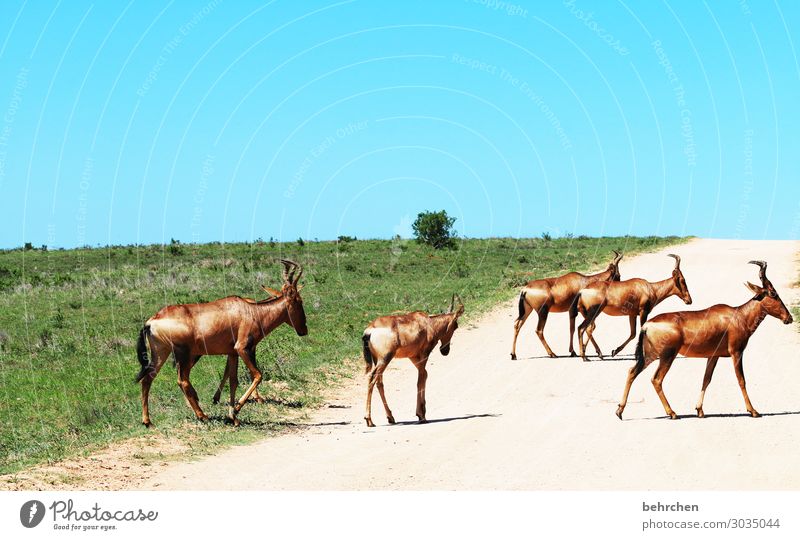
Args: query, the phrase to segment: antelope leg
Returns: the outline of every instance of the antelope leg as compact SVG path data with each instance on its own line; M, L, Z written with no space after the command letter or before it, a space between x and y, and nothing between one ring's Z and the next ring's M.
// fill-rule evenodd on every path
M241 348L236 350L250 373L252 381L248 388L235 406L233 411L235 414L239 412L261 381L262 375L258 369L255 362L255 351L251 348Z
M389 424L395 424L395 420L389 407L385 395L383 381L383 370L377 375L377 382L376 382L379 393L384 406L385 411Z
M705 392L712 378L719 356L715 356L713 357L709 357L708 359L698 403L696 407L697 415L700 419L704 417L703 404Z
M633 314L629 316L630 328L630 334L629 338L618 347L612 351L611 355L613 358L617 354L631 341L635 338L636 334L636 321L637 315Z
M677 415L669 404L663 390L662 384L665 377L671 366L673 361L677 354L677 351L669 351L661 356L658 368L652 379L653 385L661 401L668 416L673 419L678 419Z
M747 411L751 414L752 417L756 418L761 416L754 408L751 403L746 388L746 383L743 371L743 355L741 351L737 351L732 354L736 376L744 399Z

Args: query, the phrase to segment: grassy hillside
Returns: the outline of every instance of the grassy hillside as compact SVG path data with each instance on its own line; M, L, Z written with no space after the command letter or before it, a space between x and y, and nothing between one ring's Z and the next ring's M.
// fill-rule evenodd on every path
M242 427L236 430L222 424L225 407L209 403L225 364L222 357L204 357L192 372L192 381L212 422L200 429L177 386L174 369L166 365L152 387L151 412L157 430L173 435L191 432L199 444L235 443L252 439L278 427L282 411L315 405L332 379L360 374L360 368L342 360L360 356L360 333L372 318L398 310L443 311L455 290L465 299L467 320L499 301L512 297L520 285L529 279L606 265L612 248L632 253L682 241L678 238L624 238L587 239L480 239L460 241L457 251L436 251L406 240L286 243L138 246L69 250L13 250L0 252L0 472L11 472L33 464L87 451L119 438L141 435L139 387L132 381L139 368L134 353L135 338L144 321L164 305L211 300L231 294L261 298L259 284L280 287L280 257L292 258L304 265L304 297L310 335L299 339L289 327L282 327L262 341L256 354L266 379L261 392L271 398L269 405L247 405L241 413Z

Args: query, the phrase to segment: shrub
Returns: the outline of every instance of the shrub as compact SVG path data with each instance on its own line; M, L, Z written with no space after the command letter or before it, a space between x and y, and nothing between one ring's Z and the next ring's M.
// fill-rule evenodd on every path
M440 249L447 248L452 249L456 247L455 240L456 235L452 228L457 218L449 217L445 210L437 212L423 212L418 215L412 226L416 240L421 243L429 245L436 249Z
M180 241L176 240L177 239L172 238L169 245L168 249L170 254L174 256L178 256L182 254L183 250Z

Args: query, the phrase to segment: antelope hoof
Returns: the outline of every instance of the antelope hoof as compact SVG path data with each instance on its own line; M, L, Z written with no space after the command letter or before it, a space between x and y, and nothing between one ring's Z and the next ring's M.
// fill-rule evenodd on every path
M550 351L549 353L548 351L548 356L551 358L557 358L557 356L554 352Z
M220 396L219 394L215 394L212 399L212 403L216 405L217 403L218 405L220 400Z
M696 408L698 418L704 418L705 416L704 412L702 408Z
M208 423L209 421L209 419L207 415L203 414L197 417L198 420L203 423Z
M624 410L624 407L620 406L619 406L616 412L616 416L621 420L622 420L622 414Z
M670 419L674 420L678 419L678 415L673 411L672 410L669 414Z
M419 421L417 422L420 424L425 424L427 423L427 419L424 417L418 416Z
M515 353L511 353L511 358L512 362L513 360L517 360L517 357Z
M619 349L614 349L611 353L611 357L615 357L618 353L621 350Z
M576 357L578 356L574 350L570 350L569 353L570 353L570 357Z
M143 421L143 425L144 427L149 429L149 428L153 427L153 423L148 420L147 421Z
M589 359L584 355L583 354L582 359L585 362L589 362Z
M365 419L367 427L375 427L375 425L372 421L371 418L366 418L365 416Z
M602 354L598 354L598 358L600 361L604 361L605 359L605 358Z
M393 416L388 416L387 419L389 424L395 424L396 422Z
M238 427L240 426L240 422L238 418L237 417L233 417L227 416L225 419L225 423L233 426L234 427Z
M756 418L760 418L761 416L762 415L755 410L751 410L753 411L750 411L751 417Z

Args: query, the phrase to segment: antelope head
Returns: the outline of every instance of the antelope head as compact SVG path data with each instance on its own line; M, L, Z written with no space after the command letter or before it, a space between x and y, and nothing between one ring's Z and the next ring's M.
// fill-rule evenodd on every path
M609 281L620 281L621 276L618 267L619 263L624 255L616 250L612 250L615 255L613 261L609 265L608 270L612 271Z
M676 261L672 274L674 283L674 287L677 292L679 297L688 305L692 304L692 299L685 279L680 268L680 264L681 260L680 256L673 254L669 254L668 257L673 257Z
M447 327L441 339L440 351L443 356L447 356L450 351L450 343L453 335L458 326L457 320L464 313L464 305L460 298L457 294L453 294L451 301L450 307L448 312L450 317ZM456 300L458 301L458 305L456 307Z
M745 285L755 294L754 300L760 302L765 312L769 315L781 320L786 324L792 324L793 318L778 294L775 288L766 275L767 262L755 260L748 263L760 266L759 276L762 284L763 285L759 286L746 281Z
M287 259L280 259L283 266L283 278L284 282L281 291L281 295L287 299L286 307L288 314L288 324L293 328L299 336L304 336L308 334L306 322L306 316L304 311L302 299L299 293L302 288L298 283L303 271L302 267L295 262Z

